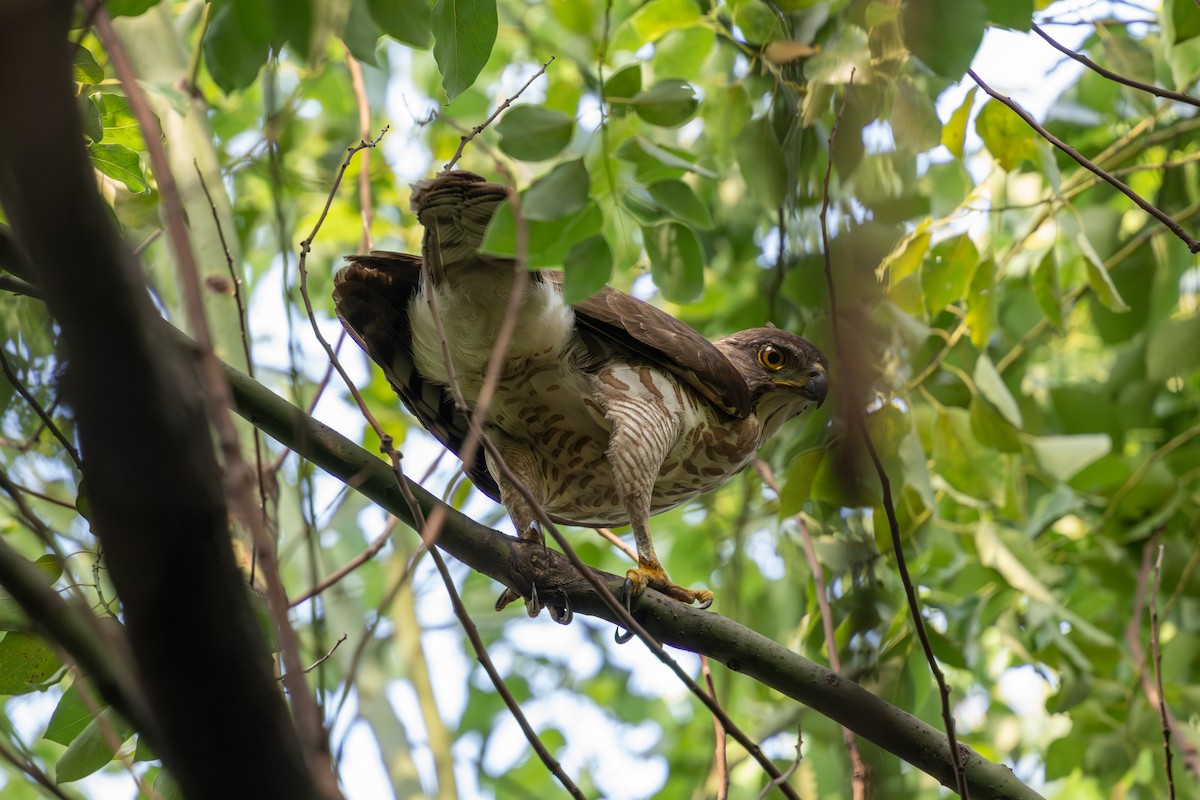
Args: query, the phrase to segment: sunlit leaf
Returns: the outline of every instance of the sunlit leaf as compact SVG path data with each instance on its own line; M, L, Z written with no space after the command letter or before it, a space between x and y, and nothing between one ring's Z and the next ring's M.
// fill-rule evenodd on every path
M963 155L963 149L968 121L974 105L975 95L978 87L973 86L967 93L962 102L955 110L942 128L941 143L946 146L956 158L961 159Z
M144 193L149 191L140 154L122 144L93 144L88 147L92 165L102 173L124 184L132 193Z
M1033 271L1031 280L1033 292L1038 305L1048 319L1058 330L1062 330L1063 324L1062 306L1055 259L1052 251L1049 251L1038 264Z
M654 42L669 32L699 23L701 19L699 6L692 0L649 0L621 23L616 31L611 45L613 49L636 50L646 44Z
M18 631L12 631L5 634L0 641L0 695L12 695L25 694L40 689L63 666L55 653L40 637Z
M804 63L804 74L811 82L832 85L842 85L850 82L852 73L857 84L869 81L871 55L867 32L854 25L843 25L825 45L819 53Z
M1103 261L1095 251L1085 233L1081 231L1076 237L1075 241L1084 257L1088 284L1105 307L1115 312L1128 312L1130 308L1119 293Z
M81 45L72 45L73 60L72 67L74 81L86 84L97 84L104 80L104 70L99 65L90 51Z
M80 686L77 682L71 686L60 698L51 717L43 738L67 746L95 719L97 711L108 704L98 698L93 698L90 704L84 700Z
M61 782L72 782L88 776L107 765L116 753L112 741L122 742L133 733L133 728L109 707L99 713L70 744L57 761L55 768L55 778Z
M896 84L891 118L891 122L897 145L910 152L919 153L933 148L941 143L942 129L932 98L910 81L904 80Z
M433 53L442 77L442 84L448 99L452 101L473 84L489 58L496 38L498 26L496 0L435 0L432 11L431 27L434 38Z
M976 362L973 379L980 394L990 402L1010 424L1020 429L1024 424L1020 410L1014 398L994 365L986 354L981 353Z
M988 21L997 26L1022 31L1030 31L1034 5L1033 0L985 0Z
M107 144L120 144L134 150L144 151L146 147L140 126L126 98L121 95L102 93L92 95L92 100L96 107L104 130L103 142Z
M642 86L642 71L640 62L634 62L619 69L606 79L604 86L604 94L606 98L623 99L629 99L640 93ZM615 108L621 108L618 104Z
M1109 436L1101 434L1086 434L1073 436L1043 436L1035 438L1032 443L1034 453L1043 470L1052 478L1059 481L1067 481L1085 467L1111 451L1111 440Z
M939 243L930 250L922 266L921 277L923 289L930 313L937 313L946 306L960 299L965 293L979 261L979 253L971 239L965 234Z
M965 321L969 328L971 342L978 349L984 349L998 322L998 310L999 288L995 283L996 271L995 262L989 258L979 263L972 275L967 294L967 310Z
M1035 160L1038 155L1032 130L1016 113L1003 104L995 100L989 100L980 111L975 122L976 130L988 150L1004 170L1011 171L1015 169L1025 160Z

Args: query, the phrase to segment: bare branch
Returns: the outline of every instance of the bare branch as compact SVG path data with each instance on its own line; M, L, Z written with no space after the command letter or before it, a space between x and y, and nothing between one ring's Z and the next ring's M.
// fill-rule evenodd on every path
M999 94L988 85L972 70L968 70L968 74L986 93L1012 110L1042 137L1087 169L1128 197L1137 205L1164 225L1188 246L1190 253L1200 252L1200 242L1185 232L1178 222L1139 195L1123 182L1085 157L1072 147L1051 133L1041 125L1023 108L1010 98Z
M1174 101L1200 107L1200 99L1184 93L1162 88L1120 75L1098 64L1087 57L1063 45L1051 37L1037 24L1033 23L1031 27L1033 31L1057 50L1106 78L1115 82Z
M1164 549L1163 545L1159 542L1154 568L1154 578L1149 600L1149 608L1151 628L1150 633L1151 654L1158 700L1158 710L1160 718L1169 798L1175 800L1176 794L1172 763L1173 757L1171 742L1171 727L1163 688L1161 654L1159 638L1158 600L1161 583L1161 571Z
M515 94L504 100L490 116L481 124L471 129L469 133L460 138L460 142L450 161L445 164L443 171L451 170L462 156L466 145L474 139L494 121L498 115L506 109L539 77L544 74L549 65L556 59L553 55L549 60L545 62Z

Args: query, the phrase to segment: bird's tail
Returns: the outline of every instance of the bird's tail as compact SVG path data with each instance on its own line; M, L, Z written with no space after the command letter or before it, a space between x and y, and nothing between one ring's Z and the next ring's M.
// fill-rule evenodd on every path
M481 176L467 171L450 171L414 184L411 200L412 209L425 229L422 253L425 267L431 270L435 283L459 270L493 263L492 259L480 258L478 252L488 225L497 208L508 196L509 189L504 185L485 181Z

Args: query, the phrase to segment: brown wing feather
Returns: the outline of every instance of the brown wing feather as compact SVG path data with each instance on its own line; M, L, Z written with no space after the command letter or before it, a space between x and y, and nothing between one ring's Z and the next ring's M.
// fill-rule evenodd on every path
M723 353L696 331L664 311L618 290L606 286L596 294L574 305L578 326L675 374L712 403L732 416L744 419L753 409L750 392L742 375ZM549 278L561 286L561 273L547 271Z
M468 419L456 409L443 387L426 381L417 371L413 362L408 305L421 280L421 258L412 255L376 250L372 254L346 257L349 264L336 274L334 280L334 296L336 312L347 331L381 368L404 404L430 433L455 454L459 454L469 428ZM499 491L495 480L488 471L481 451L474 464L464 465L464 469L477 488L493 499L499 500Z

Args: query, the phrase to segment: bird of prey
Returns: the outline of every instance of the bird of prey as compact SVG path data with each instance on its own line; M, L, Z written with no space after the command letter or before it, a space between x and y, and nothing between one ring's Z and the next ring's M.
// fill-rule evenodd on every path
M511 471L555 522L602 528L630 523L636 540L638 566L628 571L623 593L626 603L649 586L685 603L712 604L712 592L673 584L654 553L647 519L721 485L752 462L758 447L786 421L827 396L827 359L806 339L773 327L748 329L711 342L667 313L609 286L574 306L563 303L560 272L543 269L530 274L512 340L485 420L485 431ZM426 297L422 269L428 270L449 356L464 399L474 408L505 313L515 274L513 260L478 252L486 227L509 190L467 171L450 171L414 185L412 207L425 231L421 258L388 251L350 257L334 279L336 312L349 333L381 367L408 410L446 447L458 454L469 431L469 418L451 401L443 344ZM506 507L521 538L543 541L532 507L486 452L463 466L477 488ZM570 608L546 604L560 623L569 620ZM541 609L535 589L525 603L532 617ZM521 596L508 588L496 603L498 609Z

